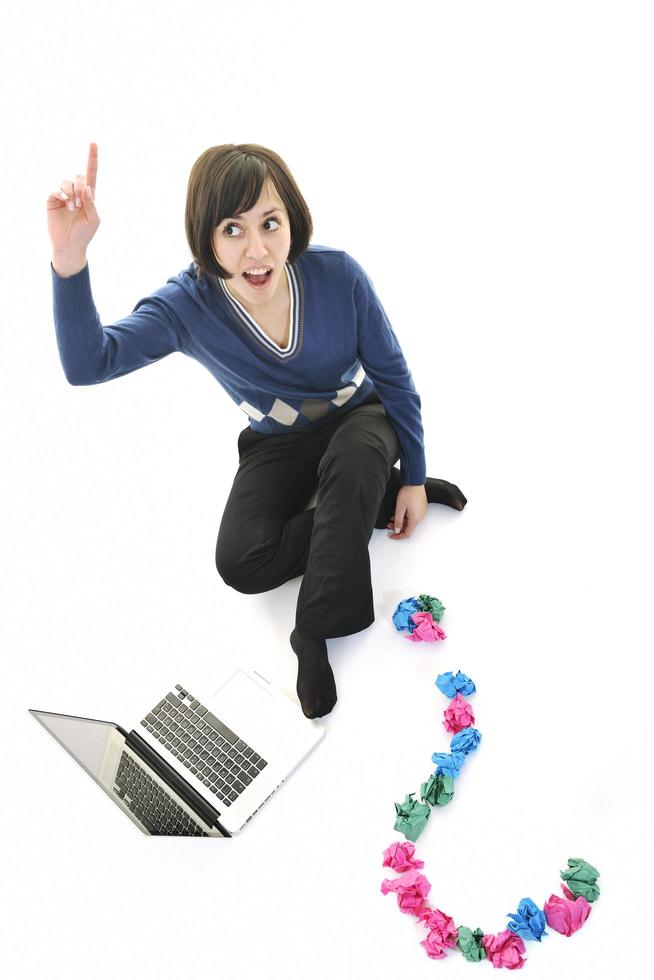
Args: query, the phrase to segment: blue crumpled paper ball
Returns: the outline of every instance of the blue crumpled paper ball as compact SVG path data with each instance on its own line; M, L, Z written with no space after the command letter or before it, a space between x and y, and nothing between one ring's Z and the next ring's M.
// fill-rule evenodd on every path
M435 774L441 773L454 779L458 777L465 761L465 755L460 752L445 753L439 752L435 752L432 756L432 762L436 763Z
M523 898L519 904L517 913L509 913L508 916L511 920L507 928L524 940L536 940L540 942L542 937L549 934L545 931L546 921L544 913L530 898Z
M394 625L399 632L407 632L411 633L415 630L416 625L411 618L412 614L422 611L420 603L415 597L411 597L400 602L395 611L392 618Z
M446 697L453 698L459 693L465 696L475 693L476 689L474 682L465 674L458 670L455 676L452 672L441 673L437 677L435 683L438 688Z
M450 742L450 748L452 753L456 752L461 753L466 756L477 749L481 738L481 734L476 728L468 727L463 729L453 736Z

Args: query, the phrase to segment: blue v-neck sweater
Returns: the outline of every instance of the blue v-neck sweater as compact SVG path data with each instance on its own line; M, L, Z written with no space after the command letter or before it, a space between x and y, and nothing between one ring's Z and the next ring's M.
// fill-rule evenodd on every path
M91 385L119 377L178 351L202 363L249 418L252 430L275 434L292 431L308 425L330 413L348 412L375 390L396 432L399 441L402 484L424 485L426 474L420 399L396 337L371 282L362 267L344 251L312 244L297 259L285 266L291 297L289 343L282 348L268 337L242 305L230 294L222 278L197 279L195 262L138 302L130 315L109 326L103 326L93 300L88 263L76 276L59 277L52 266L54 320L60 357L68 381L74 385Z

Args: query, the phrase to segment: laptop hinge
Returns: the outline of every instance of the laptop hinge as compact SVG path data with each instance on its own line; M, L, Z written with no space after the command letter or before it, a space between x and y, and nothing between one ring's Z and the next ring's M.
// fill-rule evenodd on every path
M218 811L214 808L191 786L159 755L152 749L136 730L132 730L126 737L126 744L163 779L206 824L219 830L224 837L231 837L230 833L220 824Z

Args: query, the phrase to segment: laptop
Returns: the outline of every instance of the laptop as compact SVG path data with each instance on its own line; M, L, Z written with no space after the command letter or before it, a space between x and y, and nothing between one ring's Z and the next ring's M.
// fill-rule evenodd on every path
M33 709L28 710L83 768L144 834L155 835L229 837L239 832L324 736L324 726L304 716L301 710L257 671L238 670L210 697L201 696L200 691L175 684L129 732L112 722Z

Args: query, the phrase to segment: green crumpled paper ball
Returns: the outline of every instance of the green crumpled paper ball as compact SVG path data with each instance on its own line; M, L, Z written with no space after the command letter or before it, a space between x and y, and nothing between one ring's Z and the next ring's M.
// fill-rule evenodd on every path
M413 798L415 793L406 794L404 803L395 803L397 818L393 828L401 833L409 840L415 843L425 826L430 814L430 807L426 804L422 804Z
M483 943L484 931L480 928L473 930L461 925L458 929L457 946L461 951L465 959L471 962L479 962L485 959L487 955Z
M424 594L418 595L418 600L424 611L430 612L434 620L440 624L445 608L438 598Z
M591 904L599 897L600 889L596 882L600 872L584 860L579 858L568 858L568 868L561 871L561 878L566 882L569 889L576 898L582 896Z
M445 806L452 800L454 793L454 782L453 778L442 773L430 775L429 780L421 785L420 792L422 800L427 803L432 807L437 806Z

